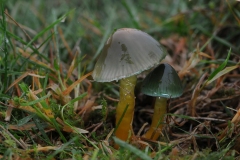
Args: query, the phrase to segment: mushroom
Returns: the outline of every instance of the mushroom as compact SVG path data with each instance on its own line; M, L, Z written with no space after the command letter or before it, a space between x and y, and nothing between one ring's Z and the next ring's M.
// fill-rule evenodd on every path
M123 28L115 31L108 39L103 48L99 58L96 63L93 72L92 76L95 81L100 82L108 82L116 80L116 81L120 80L120 96L118 105L116 109L116 125L115 136L122 140L126 141L132 132L132 123L134 111L135 101L134 90L136 83L137 79L136 75L156 65L166 56L166 52L162 46L153 38L145 32L136 29L128 28Z
M151 125L149 129L143 136L145 138L153 140L157 140L161 133L162 129L164 125L164 117L167 112L167 99L171 98L175 98L181 96L183 92L183 87L180 79L178 75L172 66L164 63L165 64L161 64L148 74L143 81L142 86L142 93L143 93L150 96L156 97L155 103L154 106L154 111Z

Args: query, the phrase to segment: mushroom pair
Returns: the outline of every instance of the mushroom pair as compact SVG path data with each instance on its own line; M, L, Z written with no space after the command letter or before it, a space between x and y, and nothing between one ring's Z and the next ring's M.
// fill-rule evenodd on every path
M107 41L104 46L101 54L95 66L92 76L95 81L100 82L108 82L116 80L116 81L120 80L120 96L118 105L116 109L116 125L115 136L124 141L128 139L129 135L133 134L132 127L132 123L134 111L135 101L134 89L136 84L137 79L136 75L156 65L166 56L166 52L162 46L154 39L146 33L136 29L127 28L123 28L117 30L111 35Z

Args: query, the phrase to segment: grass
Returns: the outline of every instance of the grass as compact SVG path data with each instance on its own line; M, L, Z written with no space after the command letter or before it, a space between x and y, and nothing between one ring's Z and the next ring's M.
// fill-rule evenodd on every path
M239 81L239 53L240 19L239 2L229 1L208 1L204 0L194 1L150 1L146 2L142 0L134 1L94 1L61 0L47 1L23 0L19 1L7 0L0 0L0 108L0 159L7 159L166 159L238 159L240 150L239 141L239 106L240 102ZM153 98L142 95L140 89L141 83L148 71L138 76L138 83L135 91L136 97L136 110L133 124L135 133L137 137L129 143L120 140L114 137L115 106L118 100L118 82L104 83L94 82L91 77L91 72L104 44L110 35L116 28L136 28L145 31L165 46L169 53L164 62L171 64L178 72L185 87L183 95L179 98L169 100L167 124L161 138L157 141L151 141L141 138L139 131L146 122L150 123L151 116L153 111L152 104ZM113 148L114 142L120 146L119 151ZM147 144L146 149L140 149L139 144Z

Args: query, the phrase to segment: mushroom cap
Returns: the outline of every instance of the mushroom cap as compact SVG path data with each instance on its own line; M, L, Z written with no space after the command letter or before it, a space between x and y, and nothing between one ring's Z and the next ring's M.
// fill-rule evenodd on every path
M171 98L175 98L181 96L183 92L183 87L180 79L174 68L170 65L165 63L163 64L161 64L148 74L143 81L142 86L142 92L147 95L157 97Z
M100 56L95 65L92 76L95 81L102 82L108 82L112 81L117 80L135 75L154 66L154 65L159 64L162 59L166 56L166 50L156 40L146 33L142 31L136 29L128 28L123 28L115 31L109 38L105 44L100 55Z

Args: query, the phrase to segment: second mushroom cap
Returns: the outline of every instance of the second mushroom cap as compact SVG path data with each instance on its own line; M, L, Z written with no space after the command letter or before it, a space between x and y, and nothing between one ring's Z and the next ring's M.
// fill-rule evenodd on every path
M183 87L180 79L178 75L172 66L168 64L164 63L165 64L161 64L148 74L144 80L142 86L142 92L147 95L157 97L171 98L175 98L181 96L183 92Z

